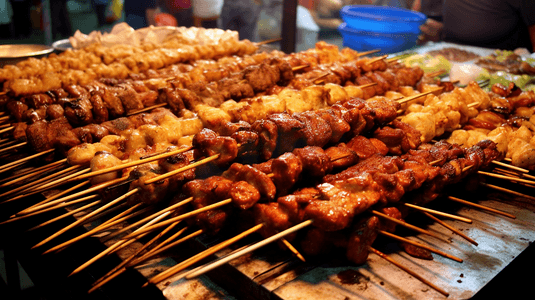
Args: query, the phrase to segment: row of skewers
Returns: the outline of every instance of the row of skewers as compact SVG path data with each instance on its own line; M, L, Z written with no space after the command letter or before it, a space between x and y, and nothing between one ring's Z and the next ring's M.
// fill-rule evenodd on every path
M375 147L375 152L371 150L371 154L375 154L380 156L389 153L393 153L400 155L410 149L415 149L420 144L421 140L420 136L414 130L400 122L395 122L398 112L402 107L398 104L393 104L385 99L375 99L369 102L353 100L349 100L340 105L334 104L334 108L330 107L331 111L326 114L324 109L323 127L317 126L317 122L323 120L316 117L314 118L313 113L308 114L304 113L301 119L293 117L300 114L289 114L279 113L279 115L273 115L266 119L255 120L247 129L247 124L240 123L236 126L226 126L227 136L219 136L212 131L212 132L206 129L197 134L193 139L193 145L195 149L194 151L184 155L177 154L176 159L174 159L180 163L174 163L181 166L186 162L187 165L192 158L213 157L214 163L220 167L227 165L230 161L234 160L239 152L245 156L250 155L254 155L255 150L257 151L256 156L258 152L262 153L263 160L269 158L275 153L278 154L282 154L283 158L271 161L271 166L273 169L273 162L275 165L275 173L273 170L263 172L267 176L263 176L254 170L250 171L252 167L247 166L246 164L234 165L227 171L225 171L223 178L216 178L208 182L216 182L231 178L235 180L238 179L238 182L245 182L249 184L249 186L241 183L237 185L230 184L231 188L239 191L251 191L250 195L256 195L249 182L254 180L250 178L262 178L266 184L270 181L279 183L276 190L275 195L280 195L282 194L277 194L280 190L283 195L285 190L292 189L292 186L284 187L283 184L291 183L293 181L295 182L303 171L299 172L284 172L284 170L288 170L289 166L295 166L290 163L300 162L303 163L305 155L295 157L299 152L292 154L286 154L287 147L295 144L296 146L305 141L309 146L313 146L317 148L307 148L307 151L314 153L318 152L315 162L332 162L332 164L337 162L341 165L341 161L350 161L352 156L353 163L357 162L361 159L365 159L366 155L361 155L362 157L355 154L364 149L369 149L373 150ZM150 183L159 183L163 180L163 185L159 186L162 190L166 190L165 183L165 179L157 176L154 167L148 167L149 171L142 172L138 176L137 183L132 182L130 186L132 189L119 198L119 203L123 199L136 194L142 194L146 196L157 195L163 195L154 191L159 188L154 186L158 185ZM368 130L375 128L374 132L374 137L366 142L365 143L363 138L355 138L359 142L353 142L354 146L352 147L342 147L351 155L345 156L329 156L325 154L321 156L318 147L322 147L326 145L336 143L335 135L339 140L344 138L348 139L350 134L345 133L351 132L352 135L361 134L365 128ZM209 220L208 221L202 217L196 217L195 222L197 225L201 224L211 225L211 221L215 221L220 212L212 210L215 208L206 202L205 195L200 196L196 195L189 201L197 202L196 205L208 212L203 216ZM491 154L477 159L479 163L483 157L484 165L486 165L492 161L500 160L500 158L496 151L492 152L492 143L485 146ZM317 129L320 128L326 128L325 124L329 125L332 135L329 139L324 136L320 138L314 138L315 132L310 127ZM186 190L190 186L197 184L203 184L196 181L188 181L192 178L187 178L188 174L184 174L185 170L178 168L174 174L181 174L181 178L177 178L176 182L186 181L191 182L186 184ZM228 205L229 203L233 203L240 208L240 203L246 207L250 208L250 201L244 201L237 196L231 197L232 201L221 201L226 203L220 205ZM328 163L324 165L313 163L305 167L301 164L301 168L304 169L307 174L310 172L315 171L314 167L324 166L325 172L331 168ZM301 196L305 198L310 196L310 199L305 201L316 201L312 199L320 199L316 202L324 204L330 201L319 201L328 199L316 198L316 196L323 193L314 192L316 193L306 193ZM265 199L274 199L273 192L269 193L264 189L263 193L257 192L260 194L260 198ZM464 163L457 163L457 171L463 171L463 169L468 168L468 160L460 160ZM479 165L472 161L470 169L464 170L465 174L470 172L470 170L475 171ZM457 154L449 156L453 157L457 155L463 156L465 150L455 149L453 149L453 153ZM377 125L389 123L389 122L393 121L392 127L377 128ZM190 187L189 189L190 193L201 192L202 194L202 189L194 188ZM356 114L353 119L353 123L347 122L347 116L352 114ZM370 118L377 117L378 123L369 123ZM282 134L278 140L272 141L274 132L278 138L280 132ZM235 138L233 142L229 142L233 135L239 139L242 142L238 143ZM343 122L344 120L349 126L349 131L345 131ZM269 128L270 122L276 125L276 129L273 130ZM247 175L247 172L242 170L244 167L247 171L254 172L253 175ZM258 166L258 169L267 168L268 162L262 166ZM257 138L258 139L250 138L256 133L257 136L264 138L263 139ZM265 213L267 208L255 208ZM214 129L222 130L222 126L213 126ZM474 151L481 155L481 151L475 150L466 150L467 152ZM231 133L230 134L231 128L236 129L237 126L239 130ZM153 186L145 192L141 191L148 186ZM262 207L263 204L260 203L256 206L256 203L252 204L256 207ZM454 173L461 178L463 172ZM206 216L206 214L213 214L214 220L210 219L211 216ZM383 115L381 120L381 114L386 112L388 112L387 117ZM434 164L440 164L448 160L443 158L443 162L437 162ZM326 118L331 118L331 123L326 122ZM482 149L482 144L473 149ZM221 191L222 194L227 195L230 192ZM465 102L462 108L466 109L468 107ZM377 162L384 162L377 156ZM195 165L197 170L201 169L200 165ZM254 149L255 142L257 147L260 145L259 149ZM250 128L257 128L257 130L245 130ZM233 158L227 161L221 158L229 158ZM288 176L292 174L297 176L288 178ZM159 197L152 197L152 199L162 199ZM262 225L264 227L270 228L272 226ZM269 232L270 230L263 228L262 230ZM207 191L211 190L208 183ZM257 191L258 191L258 186L253 186ZM120 180L115 179L114 178L116 184ZM277 231L284 231L280 227ZM157 282L156 278L150 282ZM400 142L397 145L393 140ZM367 186L365 183L358 186ZM184 206L185 202L178 202L183 203L180 207ZM140 207L139 203L133 206ZM475 101L474 101L468 103L480 103ZM338 119L333 118L338 114ZM184 153L187 153L188 148L186 148ZM308 126L308 132L304 126ZM427 163L432 162L428 158ZM110 172L105 170L104 169L103 173ZM190 211L190 217L194 215ZM173 219L174 222L178 222L177 219ZM339 127L335 127L335 125L342 125ZM342 167L346 167L349 165L342 165ZM323 173L319 172L321 178ZM242 179L244 175L247 180ZM165 274L168 275L173 272L169 272ZM317 150L316 152L310 150L312 149ZM330 150L336 153L337 150ZM417 161L420 159L411 158ZM159 166L156 168L165 169ZM32 211L34 212L40 210L37 209ZM239 151L237 145L240 144ZM119 164L116 160L114 164ZM118 177L118 179L122 179L124 177ZM159 279L163 278L163 275L158 278ZM272 222L270 223L277 224L277 222ZM368 253L365 251L358 254L364 253ZM384 158L388 160L393 158ZM168 186L171 180L168 180ZM251 199L256 199L256 196L255 196ZM280 203L278 201L272 204ZM182 215L181 218L187 218ZM77 225L82 223L83 221L76 224ZM166 225L157 225L161 227ZM296 215L291 218L295 219ZM350 146L351 142L347 142ZM322 157L318 161L318 157ZM278 165L280 169L276 169ZM202 179L206 181L210 179ZM275 206L271 204L267 206ZM278 214L282 214L279 210ZM166 224L174 224L173 222ZM259 226L256 230L260 230ZM466 167L462 164L467 164ZM143 177L143 180L138 180ZM324 196L327 193L323 192ZM195 196L198 199L195 201ZM392 214L397 214L397 211ZM291 124L290 127L286 125ZM317 217L319 221L321 218ZM358 157L357 161L354 160ZM451 166L452 162L448 165ZM340 117L341 114L344 117ZM315 122L308 120L314 120ZM456 128L453 125L452 128ZM303 136L299 136L300 133ZM282 143L285 146L281 146ZM445 151L443 152L447 153L449 152ZM294 165L300 165L298 163ZM230 153L233 155L228 155ZM181 199L179 200L186 201Z

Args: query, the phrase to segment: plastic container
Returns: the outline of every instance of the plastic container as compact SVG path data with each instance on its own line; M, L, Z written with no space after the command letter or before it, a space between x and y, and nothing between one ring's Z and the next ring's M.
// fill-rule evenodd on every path
M342 35L344 45L358 51L364 51L377 49L381 50L380 54L394 53L406 50L415 46L420 32L419 28L426 20L426 16L421 13L399 8L383 6L354 5L343 7L340 11L341 17L345 22L337 28Z
M420 31L419 26L423 24L426 20L426 16L419 12L399 8L384 6L362 5L352 5L343 7L340 11L340 15L350 28L362 31L368 31L377 33L392 34L400 34L409 33L418 34Z
M400 52L411 48L415 46L418 38L419 33L399 33L395 34L389 33L382 33L357 30L350 28L345 22L338 27L338 29L343 38L343 46L359 51L365 51L378 49L382 50L377 54L386 54Z

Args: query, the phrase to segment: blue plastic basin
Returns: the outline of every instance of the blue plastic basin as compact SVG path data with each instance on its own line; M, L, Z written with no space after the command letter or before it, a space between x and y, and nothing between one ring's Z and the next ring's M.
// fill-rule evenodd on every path
M343 38L343 46L359 51L365 51L379 49L381 50L379 54L395 53L409 49L415 46L418 38L419 33L399 33L395 34L389 33L382 33L358 30L351 28L345 23L344 23L337 27Z
M426 20L426 16L424 14L410 10L384 6L362 5L351 5L343 7L340 11L340 14L347 26L360 31L367 31L379 33L404 34L409 33L418 34L420 31L419 26L423 24Z

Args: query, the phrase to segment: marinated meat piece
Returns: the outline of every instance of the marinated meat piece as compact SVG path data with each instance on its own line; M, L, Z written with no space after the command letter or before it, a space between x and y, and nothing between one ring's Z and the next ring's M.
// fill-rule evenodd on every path
M255 121L252 125L252 130L258 134L259 140L260 158L264 160L271 158L277 146L278 136L278 129L276 124L270 120L266 120L262 119L262 120Z
M31 108L26 111L23 118L30 124L36 122L40 120L46 120L46 107L42 107L38 109L33 109Z
M116 135L120 135L122 131L129 129L135 129L135 125L130 118L122 117L124 118L119 118L102 123L101 126L107 129L110 134Z
M402 141L405 136L403 130L386 126L376 129L373 135L375 138L383 142L388 148L391 155L400 155L403 153L401 145Z
M385 208L381 208L379 211L384 214L390 217L403 221L402 214L397 207L386 207ZM390 232L394 232L397 224L389 220L381 220L379 227L382 230Z
M250 209L261 197L260 193L254 186L250 184L245 181L238 181L233 184L229 192L230 196L233 200L233 204L242 210Z
M268 120L273 122L276 126L278 131L278 138L277 153L283 153L291 151L295 148L301 147L305 145L303 139L303 130L305 127L305 123L293 117L286 113L276 113L268 116Z
M117 118L121 117L125 115L125 109L120 99L112 89L110 88L111 89L106 89L101 92L101 97L104 104L108 111L110 117L113 118Z
M219 91L225 99L229 99L238 100L245 98L249 98L254 97L255 93L252 86L245 80L242 81L241 78L224 78L218 82L219 84Z
M9 112L10 115L14 117L17 122L22 122L26 121L24 117L25 117L25 113L28 109L28 106L24 103L20 101L11 101L7 103L6 107Z
M279 203L271 202L266 204L258 203L252 208L254 208L255 224L265 224L259 231L263 237L267 237L271 236L292 226L293 225L288 214L282 209L280 207Z
M345 146L350 149L355 153L357 154L360 160L363 160L368 158L378 153L380 153L379 151L370 140L362 136L356 136L348 142Z
M429 260L433 260L433 258L432 253L428 250L408 243L402 242L401 241L400 245L404 250L406 252L410 255L414 257Z
M359 156L355 152L349 148L345 146L346 145L342 143L335 147L331 147L325 150L325 152L330 158L331 163L333 167L333 169L337 169L346 168L349 166L356 164L359 160Z
M164 173L171 172L184 167L190 164L193 158L193 154L190 150L189 152L178 154L165 158L159 160L158 164L162 169ZM195 178L195 168L192 168L174 175L169 178L169 189L171 193L178 192L182 186L184 182L192 180ZM169 151L173 151L178 149L178 147L170 147Z
M12 135L13 139L19 141L26 141L26 130L28 126L27 123L22 122L18 122L13 124L14 130L13 128Z
M293 117L300 121L304 123L305 127L301 131L300 136L302 135L306 140L306 144L310 146L317 146L322 147L330 141L332 137L332 132L331 127L328 122L316 113L314 112L303 112L305 113L294 114Z
M250 131L251 129L251 124L248 123L244 121L237 121L239 122L231 123L233 122L228 122L222 126L221 126L219 134L223 136L231 136L235 133L239 131Z
M214 162L217 166L224 166L231 162L237 157L238 149L236 140L229 137L218 136L216 133L209 129L205 128L195 135L192 141L192 145L195 149L195 158L208 157L215 155L220 155Z
M48 138L47 125L47 121L38 121L28 126L26 131L26 135L28 139L28 142L32 149L37 152L41 152L53 148L53 140L49 140Z
M75 98L81 98L86 97L84 98L89 98L90 95L88 90L82 86L78 85L69 85L64 88L67 93L68 93L68 97Z
M231 135L231 138L235 139L239 146L239 151L238 155L240 156L252 155L257 154L257 151L259 143L259 137L257 133L252 131L237 131Z
M108 110L105 105L103 101L101 96L97 94L95 94L90 97L90 100L92 107L93 118L95 123L100 124L108 120L109 117Z
M273 175L272 179L277 189L278 194L281 195L287 194L288 191L293 187L300 177L302 170L302 165L299 157L289 152L282 155L277 158L272 160L271 169Z
M64 110L62 106L58 104L51 104L53 105L49 105L46 109L46 112L48 119L52 120L55 119L60 118L64 116Z
M138 110L144 108L140 95L129 85L125 84L120 84L118 89L117 96L120 100L126 112Z
M79 140L83 143L93 143L92 135L91 134L89 129L85 127L78 127L74 129L73 130L74 134L76 135Z
M336 143L341 140L343 135L351 130L350 125L342 118L335 114L329 110L321 110L316 113L325 120L328 124L330 126L331 136L329 143Z
M144 107L149 107L154 105L157 104L158 99L159 97L159 93L153 90L147 90L149 91L141 92L139 95L142 103Z
M223 172L222 177L229 179L233 181L245 181L255 187L259 191L261 196L265 198L270 200L274 199L276 192L275 186L270 178L264 173L256 169L249 165L244 165L237 163L233 163L227 171Z
M156 170L153 170L146 172L136 180L130 184L130 191L136 188L140 191L128 199L129 203L132 203L132 201L139 202L149 205L155 204L160 201L164 200L168 195L169 187L169 178L166 178L151 184L145 184L146 181L155 177L159 175Z
M171 111L178 115L180 115L181 111L186 108L185 104L181 96L178 91L178 89L174 89L169 87L164 88L160 89L158 102L163 103L168 103L168 104L171 109ZM199 104L202 101L198 100ZM196 99L199 97L195 98ZM185 98L188 99L190 98Z
M31 107L35 109L40 108L40 107L50 105L54 103L53 99L48 95L46 94L35 94L26 98L26 103Z
M122 161L110 153L105 151L100 151L95 153L95 156L91 160L90 164L91 172L97 171L117 166L123 163ZM95 176L90 179L91 184L94 185L105 182L113 180L119 177L120 175L118 171L107 173Z
M368 99L376 95L376 91L375 87L371 86L372 87L367 87L362 89L363 93L363 97L364 99ZM362 85L366 85L372 83L374 83L374 81L368 77L363 75L363 76L357 78L357 83L359 86Z
M372 87L375 89L375 95L384 95L385 92L391 90L390 86L386 80L378 73L372 72L368 72L364 75L369 78L374 82L378 84Z
M295 149L293 152L299 159L301 163L304 173L302 174L315 178L321 178L327 174L332 170L333 166L330 157L325 153L321 147L311 146L307 146L307 147Z
M357 264L363 264L367 259L369 252L368 248L375 240L377 236L377 228L379 223L379 219L374 216L369 218L365 218L356 224L355 225L352 233L351 233L347 247L346 257L351 261Z
M64 112L65 116L71 124L80 125L84 125L93 123L93 117L92 110L93 108L89 99L84 97L74 99L69 102L65 103Z
M278 69L276 66L272 66L262 63L264 64L250 66L245 68L242 73L244 78L250 85L255 93L258 92L265 91L266 89L280 81L280 74Z
M257 169L266 174L271 174L272 172L272 164L273 160L268 160L268 161L261 163L257 164L253 164L252 166Z
M195 224L206 232L206 233L214 235L218 233L230 215L230 207L225 209L218 209L206 211L196 215L195 220Z

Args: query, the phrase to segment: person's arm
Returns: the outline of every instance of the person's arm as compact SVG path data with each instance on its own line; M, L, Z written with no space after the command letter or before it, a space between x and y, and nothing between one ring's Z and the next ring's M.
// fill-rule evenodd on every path
M419 37L418 38L418 43L420 44L424 44L428 42L429 41L437 42L441 40L442 40L443 32L443 27L444 27L443 23L428 18L424 24L420 26L421 33Z

